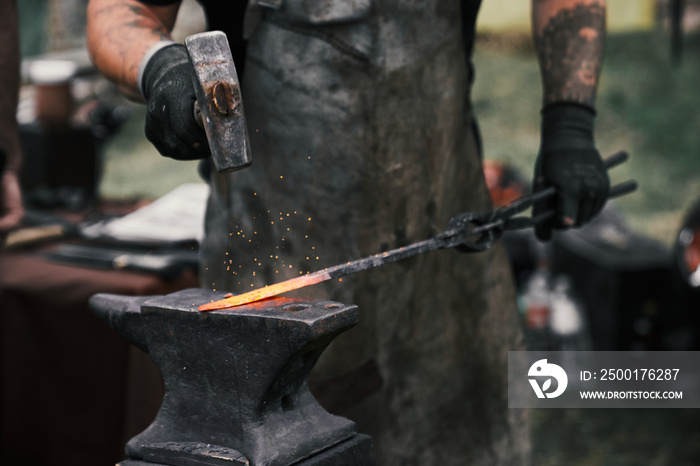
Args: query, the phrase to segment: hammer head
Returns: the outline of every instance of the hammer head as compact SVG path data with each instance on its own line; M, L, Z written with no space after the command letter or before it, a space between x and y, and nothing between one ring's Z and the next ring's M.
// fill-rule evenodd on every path
M220 31L212 31L189 36L185 41L193 71L193 80L197 98L195 113L199 112L211 151L214 167L220 172L244 169L251 164L250 145L238 78L229 45L225 34Z

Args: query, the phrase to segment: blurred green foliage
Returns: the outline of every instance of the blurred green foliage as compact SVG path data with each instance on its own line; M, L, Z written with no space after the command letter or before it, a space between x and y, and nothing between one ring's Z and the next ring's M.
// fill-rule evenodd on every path
M18 16L20 24L20 45L22 57L30 57L38 55L44 52L47 38L48 4L47 0L18 0Z
M100 186L100 196L115 199L142 198L155 199L169 192L184 183L203 183L197 172L198 161L178 161L161 156L145 137L144 127L146 106L141 104L127 103L130 111L130 117L120 129L118 134L109 141L105 149L104 165Z

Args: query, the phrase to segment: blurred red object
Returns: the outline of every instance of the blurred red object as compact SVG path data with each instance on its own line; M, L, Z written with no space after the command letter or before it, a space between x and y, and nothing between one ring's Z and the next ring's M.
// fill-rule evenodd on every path
M527 184L519 173L514 169L503 162L486 159L483 163L483 168L488 190L494 206L499 207L507 205L513 201L526 194L528 190Z
M684 250L684 256L688 272L692 273L697 270L700 265L700 229L697 228L692 230L692 239L687 245Z

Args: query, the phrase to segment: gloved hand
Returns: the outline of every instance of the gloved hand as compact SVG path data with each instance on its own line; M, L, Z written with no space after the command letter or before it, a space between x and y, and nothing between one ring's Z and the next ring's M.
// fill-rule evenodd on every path
M157 51L147 63L143 73L142 90L148 104L145 126L146 137L162 155L179 160L192 160L208 157L210 151L204 130L196 123L193 111L193 106L196 99L191 73L192 73L185 46L178 44L173 44Z
M554 200L544 201L534 205L533 217L549 209L556 209L556 215L552 220L536 225L535 230L538 238L545 241L550 239L554 228L566 228L585 224L602 209L606 202L610 186L609 179L601 157L593 142L593 126L595 111L587 106L571 103L561 103L547 106L542 113L542 131L540 152L536 161L533 185L533 193L550 186L556 186L558 195Z

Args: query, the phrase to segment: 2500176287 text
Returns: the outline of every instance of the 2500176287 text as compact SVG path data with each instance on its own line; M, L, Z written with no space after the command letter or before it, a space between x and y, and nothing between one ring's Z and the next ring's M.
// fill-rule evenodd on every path
M597 377L598 372L580 371L580 380L586 380L617 381L641 381L645 380L652 381L676 381L680 369L646 369L600 369L600 377Z

